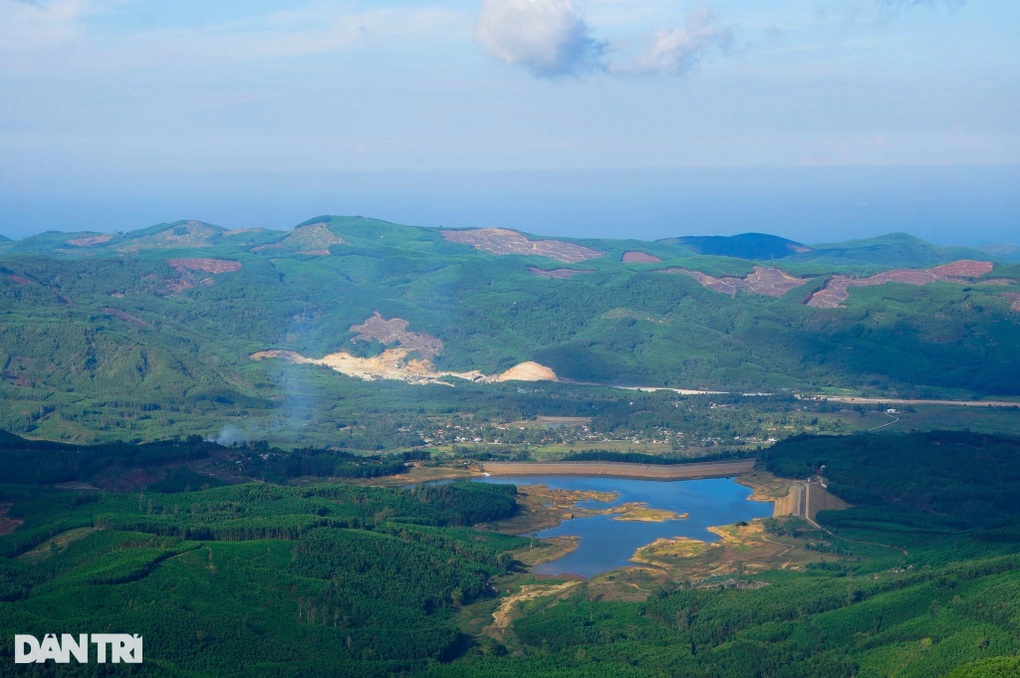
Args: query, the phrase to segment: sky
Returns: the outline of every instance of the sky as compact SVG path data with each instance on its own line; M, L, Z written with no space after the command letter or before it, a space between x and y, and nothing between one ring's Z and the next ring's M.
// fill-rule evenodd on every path
M1011 1L941 0L490 0L273 1L0 0L0 234L15 238L46 230L127 230L190 217L230 227L288 228L317 214L356 214L423 226L514 228L543 235L654 238L760 231L815 244L902 230L941 243L978 244L1020 241L1020 6Z

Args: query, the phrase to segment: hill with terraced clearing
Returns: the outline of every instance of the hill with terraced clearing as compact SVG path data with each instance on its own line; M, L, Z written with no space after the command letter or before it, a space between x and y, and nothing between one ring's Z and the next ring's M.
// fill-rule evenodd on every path
M0 241L0 397L0 428L67 438L104 426L129 438L140 428L166 433L182 422L221 416L223 407L259 416L291 406L295 384L314 383L324 397L342 398L352 379L395 379L424 384L492 383L508 379L750 391L847 389L858 393L909 396L1016 396L1020 376L1020 274L976 249L944 248L903 235L832 245L806 246L770 236L647 241L550 238L504 229L441 229L404 226L366 218L322 216L287 230L227 229L197 221L182 221L124 233L45 233L18 241Z

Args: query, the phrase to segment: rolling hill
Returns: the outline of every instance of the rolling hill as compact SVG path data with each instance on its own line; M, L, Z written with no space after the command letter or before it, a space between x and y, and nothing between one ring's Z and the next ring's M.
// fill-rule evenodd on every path
M508 373L570 382L753 391L846 389L854 392L906 396L1015 396L1020 377L1020 315L1016 266L1001 266L979 251L943 248L903 235L814 248L776 260L744 258L791 242L757 234L729 239L728 256L693 252L690 242L555 239L500 229L447 230L399 225L366 218L320 216L286 231L227 229L197 221L179 221L121 234L50 232L6 244L0 255L0 397L0 428L67 439L101 430L100 437L155 437L222 416L226 407L237 417L286 413L297 383L315 383L321 398L343 398L353 378L412 378L415 373L445 384L494 377L523 364L538 365Z

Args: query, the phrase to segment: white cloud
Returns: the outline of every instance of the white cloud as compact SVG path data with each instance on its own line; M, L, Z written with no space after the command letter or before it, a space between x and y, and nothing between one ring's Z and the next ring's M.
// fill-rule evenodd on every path
M601 58L604 45L592 38L589 26L573 6L571 0L484 0L476 28L476 38L490 56L509 64L524 66L538 77L552 77L564 75L575 75L604 68Z
M714 49L726 50L733 42L733 28L721 24L714 14L706 10L698 10L690 13L685 17L684 26L675 29L659 31L648 48L636 58L632 64L614 64L614 70L625 72L657 72L669 74L683 74L696 65L706 53Z

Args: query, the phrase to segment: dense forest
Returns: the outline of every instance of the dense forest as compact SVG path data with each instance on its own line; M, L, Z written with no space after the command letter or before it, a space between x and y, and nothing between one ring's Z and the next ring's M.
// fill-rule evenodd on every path
M0 502L11 502L10 517L24 522L15 533L0 538L0 627L4 634L48 632L57 627L72 634L128 627L145 638L145 668L173 675L264 675L281 671L286 675L336 675L337 671L371 675L423 667L428 659L447 660L461 653L467 640L451 620L455 608L494 595L489 579L510 570L514 560L506 553L526 540L458 528L508 516L517 510L514 487L461 483L401 490L330 485L298 489L252 484L182 493L99 494L70 492L25 485L0 485ZM9 646L0 649L0 663L14 667ZM13 675L36 675L34 666L13 668ZM80 675L73 666L58 675Z
M819 512L816 526L792 517L762 521L771 538L805 545L820 557L802 569L781 569L690 578L681 565L639 600L605 598L593 582L576 583L567 593L540 598L513 610L513 625L500 635L483 632L483 622L510 590L535 581L515 558L535 541L471 527L514 516L519 510L515 486L451 482L392 489L336 483L289 486L264 482L178 491L168 487L139 492L60 491L28 477L0 485L0 507L17 528L0 539L0 629L1 633L96 632L97 627L127 629L145 636L145 672L160 675L380 675L401 672L419 675L678 675L709 676L1008 675L1020 667L1020 505L1015 501L1020 474L1020 438L965 432L916 433L793 437L764 450L761 464L779 477L823 477L830 491L854 504L849 510ZM36 666L13 668L12 675L37 675ZM0 662L12 667L10 646L0 648ZM50 444L49 454L74 451ZM52 675L80 675L70 668Z

